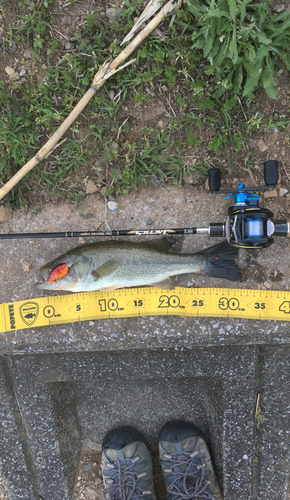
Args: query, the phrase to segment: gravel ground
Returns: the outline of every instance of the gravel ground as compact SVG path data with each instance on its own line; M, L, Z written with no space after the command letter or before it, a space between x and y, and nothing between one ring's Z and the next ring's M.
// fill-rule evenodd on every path
M75 492L74 493L73 500L87 499L94 500L102 500L104 490L103 485L101 470L101 452L98 453L89 453L83 456L80 461L77 475L76 480Z

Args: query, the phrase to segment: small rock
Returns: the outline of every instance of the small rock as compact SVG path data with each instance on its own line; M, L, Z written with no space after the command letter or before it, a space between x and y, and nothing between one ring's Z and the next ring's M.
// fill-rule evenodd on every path
M20 80L18 79L20 78L18 73L16 71L15 73L9 76L9 80L12 81Z
M270 289L271 287L271 285L266 281L262 284L266 287L264 288Z
M32 267L31 263L27 261L22 261L22 267L25 273L26 272L30 272L30 271Z
M7 222L11 220L12 219L12 215L13 211L12 211L11 207L7 206L0 206L0 222Z
M48 68L46 64L44 64L46 63L42 64L41 68L45 70L49 69Z
M108 165L108 161L103 158L96 160L94 165L93 168L95 172L97 177L97 181L99 182L103 181L106 177Z
M264 198L266 199L278 197L278 194L276 190L275 189L270 191L265 191L264 194Z
M162 85L161 88L165 93L166 91L167 93L168 89L166 85Z
M118 208L118 203L113 201L109 201L107 204L109 210L114 211Z
M10 44L10 47L9 48L11 52L16 52L17 50L17 46L15 42L13 40Z
M148 219L146 223L148 226L153 224L153 223L152 219Z
M286 188L280 187L279 190L279 196L282 197L289 192L288 191Z
M14 75L15 73L14 67L13 69L11 66L7 66L6 68L5 66L5 71L8 75L10 77Z
M112 90L110 90L108 94L109 97L113 100L115 96L115 92Z
M89 487L85 487L86 496L92 500L96 500L98 496L97 491Z
M78 243L81 244L85 244L85 238L81 237L78 238Z
M228 207L226 207L220 206L219 208L219 212L223 215L229 214L228 213Z
M209 185L209 179L207 178L205 182L204 188L207 190L210 190Z
M263 139L260 139L257 144L260 151L263 152L267 150L268 150L268 146L264 143Z
M158 127L162 129L164 126L164 122L161 120L159 120L157 126L158 124Z
M91 470L92 467L91 464L85 464L84 466L84 470L86 471ZM93 324L89 326L93 326L94 322L92 321L88 324L92 323Z
M156 200L150 197L147 197L147 203L154 203L155 201Z
M92 217L96 216L95 215L94 210L93 208L87 208L89 209L85 209L80 212L80 215L86 219Z
M106 14L106 16L111 24L115 23L115 22L119 16L123 13L123 11L122 9L113 7L114 8L111 8L107 9Z
M68 41L66 42L65 43L65 50L71 50L75 48L74 44L72 42Z
M98 190L98 189L95 183L91 180L89 180L86 186L86 194L93 194L97 192Z
M26 216L28 220L31 220L32 216L32 213L30 212L28 212Z
M25 76L26 72L26 69L23 68L23 70L22 68L19 74L20 78L21 77Z
M275 6L273 10L274 10L275 13L279 14L285 11L285 5L283 4L279 4Z
M116 142L112 142L111 145L111 149L114 151L118 151L119 147L119 146Z
M26 49L23 54L23 56L25 59L29 59L32 58L32 51L28 49Z
M94 326L94 321L90 321L89 324L89 326ZM89 470L85 468L86 466L84 468L85 470Z
M70 16L66 14L63 16L63 18L64 22L69 25L71 24L72 20L71 21L71 16Z

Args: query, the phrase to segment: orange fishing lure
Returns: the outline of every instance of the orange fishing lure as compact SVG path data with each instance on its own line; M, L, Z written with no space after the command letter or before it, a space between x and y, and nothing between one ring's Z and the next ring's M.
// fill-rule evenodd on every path
M55 280L65 276L68 272L68 267L65 265L67 264L61 264L59 265L53 269L49 276L47 280L47 283L49 283Z

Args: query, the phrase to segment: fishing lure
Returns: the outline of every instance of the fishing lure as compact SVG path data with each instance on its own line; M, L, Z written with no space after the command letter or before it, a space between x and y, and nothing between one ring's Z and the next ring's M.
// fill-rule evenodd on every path
M63 277L68 273L68 268L66 264L60 264L53 269L49 276L47 280L47 283L51 283L53 281Z

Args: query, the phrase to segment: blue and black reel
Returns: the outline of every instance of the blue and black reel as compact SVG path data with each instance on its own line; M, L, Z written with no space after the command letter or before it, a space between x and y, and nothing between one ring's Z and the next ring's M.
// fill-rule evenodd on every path
M234 203L228 210L228 215L225 224L210 224L209 231L210 236L225 236L230 244L237 247L246 248L255 248L259 249L264 248L270 245L274 242L273 236L287 236L289 233L289 224L287 220L282 220L272 221L274 215L269 209L259 207L260 196L250 194L251 192L265 190L273 190L278 180L278 162L274 160L269 160L264 163L264 172L265 186L246 188L244 184L239 184L238 189L220 190L220 169L216 168L209 169L209 186L213 194L230 194L224 198L234 198Z

